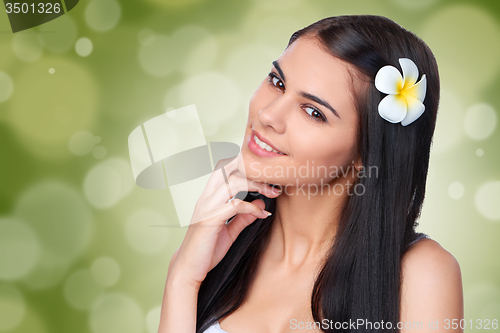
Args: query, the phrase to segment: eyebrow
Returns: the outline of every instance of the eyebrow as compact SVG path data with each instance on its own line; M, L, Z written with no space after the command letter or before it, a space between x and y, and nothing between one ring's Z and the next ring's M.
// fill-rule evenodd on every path
M337 111L327 102L320 98L307 92L301 91L298 93L303 97L313 101L331 110L334 114L336 117L341 118ZM285 76L282 70L277 61L278 60L276 60L272 62L273 66L275 67L282 79L285 84L286 82Z

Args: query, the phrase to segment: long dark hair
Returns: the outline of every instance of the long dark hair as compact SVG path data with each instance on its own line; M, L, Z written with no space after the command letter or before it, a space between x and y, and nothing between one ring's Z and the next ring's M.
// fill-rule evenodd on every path
M430 150L436 119L440 90L437 64L431 51L423 41L391 20L380 16L363 15L331 17L320 20L294 33L291 37L287 47L300 37L304 36L316 38L328 53L352 65L361 83L358 89L353 89L359 117L357 147L363 166L375 166L378 171L378 177L360 177L355 181L364 188L364 194L349 196L343 208L335 238L329 254L316 279L311 296L311 309L314 320L320 322L324 319L340 322L361 319L374 323L391 322L393 328L363 327L362 331L396 331L396 325L400 318L401 259L410 244L418 235L415 230L424 198ZM243 230L221 262L208 273L199 290L197 314L197 332L202 332L214 322L232 313L243 303L269 237L274 215L266 219L259 219ZM425 73L427 78L427 93L424 101L425 111L417 120L407 126L390 123L379 116L377 106L385 95L375 88L374 79L379 69L387 64L399 68L399 58L409 58L416 64L421 74ZM258 195L266 204L266 209L274 213L277 200ZM326 332L341 331L350 333L354 329L333 328L322 329Z

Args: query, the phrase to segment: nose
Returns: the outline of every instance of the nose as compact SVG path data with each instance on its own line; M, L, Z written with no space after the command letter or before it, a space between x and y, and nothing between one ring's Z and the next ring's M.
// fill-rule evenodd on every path
M266 106L261 109L258 113L258 118L263 126L269 126L273 128L277 133L282 134L285 132L286 126L287 116L291 107L283 96L281 96Z

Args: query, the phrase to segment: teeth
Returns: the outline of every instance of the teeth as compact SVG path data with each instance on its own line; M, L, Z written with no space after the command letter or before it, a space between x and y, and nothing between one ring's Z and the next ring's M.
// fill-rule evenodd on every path
M261 141L258 137L254 135L254 139L257 144L262 148L268 151L272 151L276 153L282 154L284 154L280 152L272 148L272 147L265 143Z

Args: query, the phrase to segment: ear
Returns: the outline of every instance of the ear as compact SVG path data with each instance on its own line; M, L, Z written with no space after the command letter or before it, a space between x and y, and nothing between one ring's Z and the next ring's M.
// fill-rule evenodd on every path
M358 158L355 160L354 165L355 169L356 167L357 172L360 172L361 171L363 167L362 163L361 158L359 155Z

